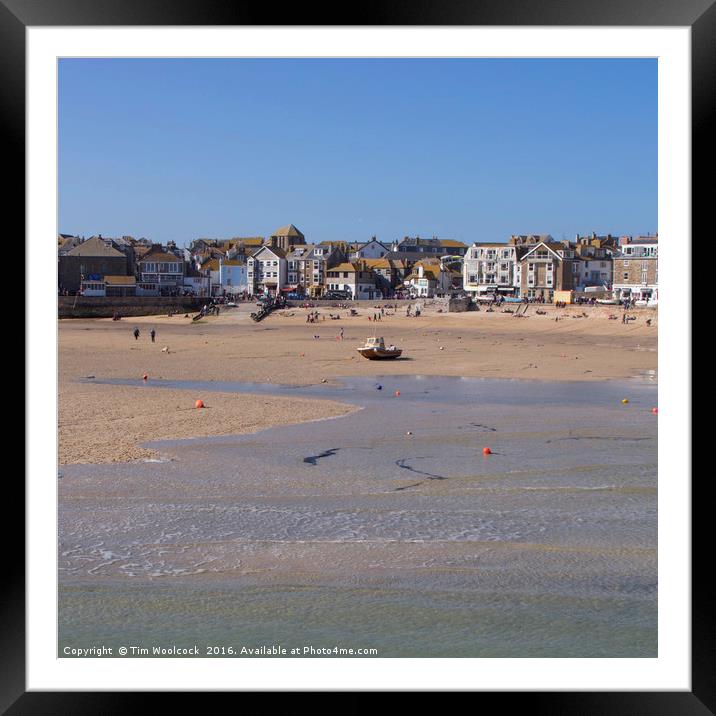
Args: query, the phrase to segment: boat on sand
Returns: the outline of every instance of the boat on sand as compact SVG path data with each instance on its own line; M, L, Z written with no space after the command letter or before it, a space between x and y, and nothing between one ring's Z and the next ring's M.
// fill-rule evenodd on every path
M382 360L398 358L402 354L402 350L397 348L393 344L386 348L383 337L368 337L364 346L357 348L357 351L364 357L370 360Z

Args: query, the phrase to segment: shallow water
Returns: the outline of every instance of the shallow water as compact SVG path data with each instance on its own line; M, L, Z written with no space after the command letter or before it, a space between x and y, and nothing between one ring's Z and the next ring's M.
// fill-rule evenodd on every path
M281 427L249 435L153 443L165 462L65 467L59 485L60 655L64 646L179 645L220 646L300 645L376 648L379 656L657 656L657 419L649 410L656 402L656 386L635 381L622 383L551 383L427 377L386 377L304 387L153 381L147 390L173 387L326 397L356 404L364 409L337 419Z

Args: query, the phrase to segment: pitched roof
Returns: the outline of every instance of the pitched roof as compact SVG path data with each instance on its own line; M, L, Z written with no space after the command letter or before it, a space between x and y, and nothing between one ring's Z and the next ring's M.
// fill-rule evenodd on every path
M560 260L564 258L557 253L559 250L563 250L568 247L561 244L550 243L544 242L539 242L530 248L530 250L525 253L520 260L524 260L526 258L540 247L545 247L557 256Z
M389 260L385 258L378 258L376 259L362 259L366 266L373 269L388 269L393 268Z
M70 256L117 257L126 258L124 254L108 245L101 239L97 237L92 237L69 251L67 255Z
M464 243L456 240L439 240L441 246L448 247L462 247L466 248L468 246Z
M345 262L337 265L328 269L328 271L354 272L359 270L356 265L352 263Z
M153 249L148 253L141 258L141 261L152 261L161 260L169 262L181 262L182 259L171 253L166 252L162 249Z
M250 254L251 257L255 257L265 250L271 252L277 256L281 258L286 258L286 252L282 249L278 247L272 246L265 244L257 249L257 250Z
M278 229L272 234L272 236L279 237L298 237L305 238L302 232L296 228L293 224L289 224Z

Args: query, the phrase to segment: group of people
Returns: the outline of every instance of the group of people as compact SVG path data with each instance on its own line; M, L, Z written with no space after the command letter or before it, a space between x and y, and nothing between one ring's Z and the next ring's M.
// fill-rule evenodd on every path
M372 322L381 321L383 316L385 315L385 311L384 307L380 307L379 311L374 313L372 318ZM367 320L371 321L371 317L369 315Z
M156 336L156 332L155 328L151 328L149 332L150 338L152 343L156 342L155 341ZM139 339L140 335L140 329L136 326L133 331L133 335L135 339L135 341Z

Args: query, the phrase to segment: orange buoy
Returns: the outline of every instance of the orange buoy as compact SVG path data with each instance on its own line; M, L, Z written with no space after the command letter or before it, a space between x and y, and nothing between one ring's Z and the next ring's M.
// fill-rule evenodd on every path
M488 455L492 454L492 452L490 448L488 447L484 447L482 453L483 451L483 455Z
M399 392L401 391L397 390L395 392L395 396L398 397L399 397L401 393Z
M195 401L195 407L198 409L204 408L205 407L203 401L199 399Z
M657 407L653 407L651 410L652 413L656 415L657 413L658 415L658 409Z

